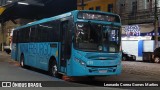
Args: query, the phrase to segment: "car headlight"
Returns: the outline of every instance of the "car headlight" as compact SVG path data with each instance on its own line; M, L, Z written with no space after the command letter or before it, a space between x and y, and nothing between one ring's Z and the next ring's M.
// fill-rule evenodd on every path
M116 50L116 48L114 47L109 47L109 52L115 52Z
M74 58L74 60L84 66L87 64L83 61L77 58Z

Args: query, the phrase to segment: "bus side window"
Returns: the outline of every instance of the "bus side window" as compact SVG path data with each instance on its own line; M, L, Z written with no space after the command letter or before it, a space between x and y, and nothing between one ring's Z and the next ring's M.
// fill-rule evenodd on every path
M17 31L15 31L17 30L13 31L13 43L17 43Z
M30 42L35 42L36 38L36 27L31 27L30 30Z
M57 21L52 21L50 22L44 23L45 27L46 25L47 35L47 41L50 42L57 42L59 37L59 32L60 30L58 28L59 25L58 25Z
M59 23L56 21L50 21L52 22L43 23L38 25L37 28L38 41L43 42L55 42L59 41L59 36L60 30L58 29Z
M41 40L41 29L39 28L41 28L38 24L37 26L37 42L40 42Z
M26 41L29 42L29 32L30 32L28 27L27 29L26 27Z
M24 43L28 42L29 40L29 30L26 29L28 28L23 28L23 29L19 31L19 42Z

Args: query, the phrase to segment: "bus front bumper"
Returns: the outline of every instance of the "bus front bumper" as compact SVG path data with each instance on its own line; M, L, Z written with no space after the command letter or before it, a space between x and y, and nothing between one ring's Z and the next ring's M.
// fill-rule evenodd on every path
M89 66L83 67L78 65L73 68L71 75L68 76L106 76L113 75L117 75L121 74L122 69L122 65L120 63L119 65L111 66L104 66L106 67L98 66L100 67L96 66L97 67L93 66Z

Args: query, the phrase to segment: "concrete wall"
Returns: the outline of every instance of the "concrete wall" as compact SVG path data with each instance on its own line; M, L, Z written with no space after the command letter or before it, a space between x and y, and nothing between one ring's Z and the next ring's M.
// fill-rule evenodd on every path
M143 44L143 51L146 52L153 52L154 50L154 41L152 40L148 40L150 41L144 41Z
M140 57L138 57L138 41L122 41L122 50L123 50L128 53L134 55L135 55L137 60L142 60L142 58Z

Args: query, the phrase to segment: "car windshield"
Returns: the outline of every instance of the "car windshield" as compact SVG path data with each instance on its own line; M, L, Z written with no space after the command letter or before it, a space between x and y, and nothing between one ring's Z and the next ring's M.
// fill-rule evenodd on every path
M78 50L79 49L86 51L98 51L117 52L119 51L120 43L120 27L116 27L104 25L92 23L90 22L86 23L78 23L76 24L75 37L75 46Z

